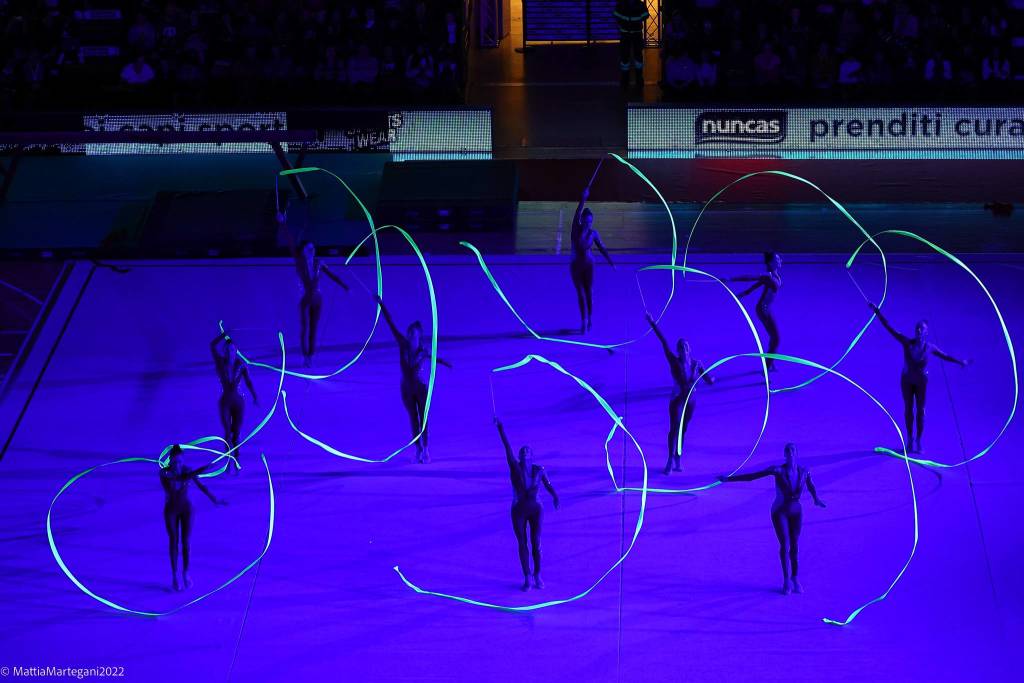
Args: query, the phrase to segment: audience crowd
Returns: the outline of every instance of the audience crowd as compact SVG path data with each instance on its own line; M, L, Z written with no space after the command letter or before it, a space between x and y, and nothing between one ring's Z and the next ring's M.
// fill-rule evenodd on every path
M0 0L0 109L112 108L227 107L280 106L284 103L314 106L348 106L382 102L441 103L459 101L465 65L464 0L135 0Z
M766 98L791 101L1010 100L1020 96L1021 88L1015 82L1022 70L1013 60L1013 45L1022 43L1020 22L1024 3L1011 1L947 2L908 0L757 0L663 0L663 85L667 99L748 101Z

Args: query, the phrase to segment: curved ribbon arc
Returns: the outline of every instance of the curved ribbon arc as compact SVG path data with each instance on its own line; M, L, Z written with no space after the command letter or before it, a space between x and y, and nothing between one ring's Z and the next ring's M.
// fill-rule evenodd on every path
M669 269L682 272L684 276L690 273L708 277L719 284L733 300L742 315L750 330L759 354L763 354L764 350L754 325L745 308L730 288L721 280L709 272L686 266L651 265L640 270L662 270ZM746 457L730 474L736 472L746 464L752 456L761 440L767 427L770 408L771 392L766 360L762 355L760 361L766 392L766 399L764 413L758 436ZM683 404L676 444L676 454L682 456L683 429L682 424L693 393L699 383L709 373L706 371L691 384ZM677 489L667 488L648 488L649 493L674 494L689 494L709 489L719 485L715 482L704 486ZM606 463L616 492L637 491L637 487L622 487L617 482L610 459Z
M180 444L183 450L200 450L213 453L219 455L211 463L215 463L226 458L230 461L216 471L204 473L201 477L214 477L224 473L232 463L239 469L242 467L233 453L239 449L259 433L270 420L274 414L283 391L284 378L288 371L285 367L286 353L283 333L278 332L278 340L282 358L280 367L275 369L279 374L278 385L274 400L269 411L248 435L233 447L225 451L218 451L206 448L199 448L199 444L214 441L219 441L228 445L223 438L216 436L204 437L191 442ZM159 457L161 467L165 466L166 458L173 444L165 447ZM223 331L223 320L219 324Z
M46 531L51 552L58 565L67 578L86 595L106 606L121 612L150 617L159 617L174 614L219 592L239 579L260 562L268 551L272 541L276 511L275 497L272 479L266 457L262 452L260 456L266 471L269 496L269 515L266 539L264 546L255 559L231 578L213 589L177 607L163 612L131 609L101 596L84 585L67 566L57 548L52 529L52 519L54 507L58 499L76 482L92 472L102 468L123 463L140 462L159 464L158 459L142 458L125 458L95 466L77 474L66 482L51 501L46 518Z
M892 229L875 233L874 237L889 234L897 235L917 240L951 261L967 273L979 286L991 305L999 322L1001 331L1008 350L1014 385L1012 407L1002 427L994 438L982 450L970 457L951 464L943 463L928 459L909 457L911 462L921 465L938 468L952 468L967 464L982 457L989 452L1002 437L1014 418L1018 404L1020 387L1015 350L1003 316L992 295L979 277L961 260L955 255L921 236L908 231ZM854 261L868 240L865 240L856 248L847 261L847 268L851 267ZM893 454L888 449L880 448L875 450L880 453Z
M319 167L301 167L280 171L275 178L275 187L278 177L283 176L319 172L329 175L340 183L358 205L367 220L374 243L374 253L378 295L382 297L382 273L379 246L376 236L376 228L371 214L360 198L342 178L329 170ZM313 374L287 370L287 375L301 379L318 380L330 379L340 374L356 363L364 353L374 334L380 318L380 310L378 306L375 313L375 318L368 336L355 356L332 372L325 374ZM239 356L246 364L278 372L281 368L247 358L239 351ZM352 250L344 262L346 267L366 240L364 239L360 244ZM220 331L224 331L222 320Z
M636 338L612 344L601 344L541 335L530 326L510 301L485 261L479 249L467 241L459 241L460 245L470 250L475 256L485 276L497 294L529 334L538 340L608 350L634 343L650 334L649 329ZM670 221L672 238L672 246L669 266L676 266L678 247L678 238L676 225L668 203L653 182L634 165L617 154L608 153L635 174L655 192L665 209ZM671 274L671 286L669 295L656 319L660 322L675 295L676 285L674 269Z
M609 445L617 430L621 429L632 442L640 455L643 466L643 486L641 490L641 502L636 524L631 540L618 559L595 581L582 591L570 597L520 606L502 605L473 599L468 597L428 590L421 587L409 580L396 564L393 568L403 583L418 594L442 598L470 605L511 612L528 612L577 601L587 596L624 562L632 550L641 531L646 510L648 474L647 462L642 447L625 425L622 419L610 405L592 386L557 363L535 354L530 354L518 362L513 364L495 368L493 372L511 371L534 361L544 364L576 382L579 386L592 395L601 407L612 420L613 424L605 440L604 447L607 459L610 459Z
M912 500L914 533L911 550L905 562L887 588L880 594L856 608L843 620L823 618L823 622L835 625L844 626L852 622L866 607L885 600L907 570L916 553L919 540L919 515L916 491L910 467L911 460L906 453L906 444L899 426L888 410L869 392L856 382L840 372L813 361L783 354L771 353L741 353L727 356L716 361L707 368L697 381L716 368L734 360L742 358L753 358L770 359L793 363L820 370L824 374L834 375L856 388L873 402L885 415L893 426L900 439L903 449L903 455L886 448L876 446L875 451L894 455L903 460L906 467ZM693 491L707 489L720 485L719 481L705 486L686 491ZM738 466L730 474L739 470Z
M376 232L387 229L394 229L408 242L415 254L423 271L429 295L432 328L431 341L430 369L427 388L427 392L421 429L409 442L382 458L367 458L346 453L302 431L293 420L286 407L285 414L291 428L301 437L331 454L343 458L361 462L374 463L382 463L387 462L416 442L426 430L435 385L439 328L436 294L432 278L423 253L409 233L397 225L388 224L375 228L373 232L365 237L354 249L353 254L371 238L376 241Z
M686 266L691 243L698 224L706 211L716 199L734 186L751 178L763 175L772 175L787 178L804 184L815 190L831 203L845 218L851 222L878 251L881 257L883 273L883 286L879 306L885 301L888 285L887 263L885 253L874 239L843 205L814 183L800 176L788 172L776 170L763 170L745 174L729 183L719 190L706 201L692 224L683 253L683 265ZM844 352L828 369L834 369L846 358L863 336L874 319L873 314L857 333ZM800 389L818 380L827 373L822 372L799 384L770 390L773 392L782 392ZM850 267L849 261L846 268Z

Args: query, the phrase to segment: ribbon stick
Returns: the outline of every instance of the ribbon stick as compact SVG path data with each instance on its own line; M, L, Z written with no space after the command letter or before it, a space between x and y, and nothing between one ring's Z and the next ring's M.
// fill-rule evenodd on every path
M612 426L605 440L604 446L606 457L610 459L609 446L617 431L621 429L630 440L641 457L643 472L640 507L633 533L629 543L620 556L610 567L586 588L570 597L523 605L501 605L464 596L425 589L414 583L403 573L397 565L393 567L402 582L409 588L419 594L447 599L465 604L510 612L529 612L577 601L587 596L624 562L634 547L643 525L647 501L648 467L642 447L625 425L623 420L603 397L586 381L567 370L559 364L536 354L531 354L516 363L497 368L493 372L511 371L535 361L547 366L572 380L594 398L612 421Z

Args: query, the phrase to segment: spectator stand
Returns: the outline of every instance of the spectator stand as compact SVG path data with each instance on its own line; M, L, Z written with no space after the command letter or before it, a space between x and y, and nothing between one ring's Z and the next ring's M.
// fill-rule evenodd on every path
M904 101L943 102L951 98L989 103L1018 101L1024 92L1021 53L1024 48L1024 2L990 1L949 6L917 0L896 0L889 2L853 2L846 0L748 3L737 0L664 0L665 26L662 50L664 69L663 91L666 101L752 102L763 99L805 103L885 101L897 90Z

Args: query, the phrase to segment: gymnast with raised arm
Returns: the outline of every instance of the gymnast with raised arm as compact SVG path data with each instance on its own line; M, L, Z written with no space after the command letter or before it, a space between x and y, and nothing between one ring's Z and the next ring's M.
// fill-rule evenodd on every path
M513 528L518 544L518 551L524 582L521 589L527 592L530 588L530 546L532 546L533 568L533 585L538 589L544 588L544 583L541 578L541 538L543 514L543 508L537 497L539 487L542 483L552 498L555 509L560 507L559 499L543 467L532 462L532 450L527 446L520 447L518 459L513 456L513 450L500 420L495 416L494 422L498 430L505 452L514 494L511 515ZM527 528L529 524L529 546L527 538Z
M400 331L380 296L374 296L399 347L402 380L400 385L402 400L409 417L412 434L415 441L417 453L417 462L426 464L430 462L426 417L426 402L428 391L429 368L431 355L424 341L422 324L418 320L409 325L405 334ZM436 362L451 369L452 365L438 356Z
M316 247L312 241L305 239L297 249L294 238L286 225L287 214L279 211L277 215L278 222L287 238L302 289L302 294L299 304L301 337L300 341L305 367L310 368L316 348L316 342L323 301L320 289L320 275L325 275L336 283L347 292L350 288L345 281L331 270L322 260L316 257Z
M589 184L584 190L573 219L571 235L572 257L570 264L570 273L577 296L581 319L581 334L592 328L592 296L594 273L594 261L591 249L596 246L610 265L614 266L597 230L593 229L593 215L590 209L585 207L585 202L589 198Z
M783 576L782 594L803 593L803 588L798 578L798 541L802 525L802 509L800 498L805 487L811 495L816 506L824 508L826 504L819 498L808 469L797 464L797 449L795 444L789 442L785 447L785 462L781 465L771 466L759 471L747 474L718 477L719 482L750 481L771 475L775 480L776 496L771 508L771 520L779 542L779 554Z
M776 353L779 346L780 336L777 323L772 312L772 305L782 284L781 273L781 257L775 252L765 252L764 259L768 274L756 276L737 276L729 279L733 282L751 282L755 283L737 295L741 299L758 288L763 288L756 307L756 314L769 336L768 353ZM766 361L767 368L771 371L776 371L775 360L769 357Z
M193 584L189 571L190 559L190 540L193 523L193 510L188 491L189 484L194 483L216 506L225 505L226 502L214 496L206 487L199 476L212 467L212 463L198 469L190 469L181 462L182 447L176 444L170 449L168 465L160 470L160 481L165 493L164 518L169 540L169 551L172 574L172 586L175 591L182 591L182 582L185 588L190 588ZM178 549L180 539L183 569L181 584L178 579Z
M238 446L245 405L244 395L239 386L243 378L253 398L254 405L258 404L257 396L245 362L238 357L236 345L226 330L210 342L210 348L216 371L222 387L222 391L219 401L219 413L229 450ZM237 469L240 469L239 459L240 455L238 449L232 452Z
M971 360L961 360L943 352L936 346L927 340L928 330L927 320L920 320L916 325L914 338L908 337L895 330L876 305L869 302L870 307L884 327L902 345L904 356L904 364L902 369L900 382L903 401L907 439L911 452L922 453L921 439L925 423L925 410L928 375L927 363L929 355L933 355L943 360L966 367ZM916 441L915 438L915 406L916 408Z
M709 374L703 374L705 369L702 363L692 357L690 343L681 337L677 342L675 353L671 348L652 316L648 312L646 319L660 342L669 365L674 384L669 406L668 460L663 473L668 475L670 470L681 471L681 456L676 451L677 442L681 441L680 429L684 438L695 408L695 399L692 395L683 416L683 406L697 378L703 376L703 380L709 385L714 384L714 378Z

